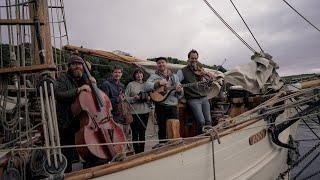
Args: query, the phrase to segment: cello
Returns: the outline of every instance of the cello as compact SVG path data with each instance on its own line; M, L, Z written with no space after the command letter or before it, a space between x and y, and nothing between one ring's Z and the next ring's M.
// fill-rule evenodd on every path
M75 141L77 145L87 145L89 146L77 147L77 151L82 158L87 161L89 160L91 161L97 159L110 160L118 154L123 152L126 148L126 144L114 144L102 146L96 145L89 145L92 144L110 143L119 142L125 142L126 140L125 136L120 126L116 123L114 121L112 117L111 112L112 107L111 102L107 95L97 87L96 83L90 82L91 92L81 91L77 98L71 106L71 108L73 115L79 117L80 123L80 130L76 133L75 137ZM92 77L85 62L83 61L84 72L87 78Z

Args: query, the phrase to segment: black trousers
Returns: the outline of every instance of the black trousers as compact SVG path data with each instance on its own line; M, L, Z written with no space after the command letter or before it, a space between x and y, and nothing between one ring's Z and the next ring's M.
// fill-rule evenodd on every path
M178 117L177 106L167 106L160 104L156 104L155 107L156 120L157 120L159 130L158 132L158 136L159 140L162 140L167 138L166 135L166 123L168 119L178 119ZM162 142L164 142L163 140Z
M144 113L146 114L132 114L133 118L133 122L130 124L132 132L132 141L145 141L145 133L148 121L149 115L149 113ZM133 146L134 149L136 154L142 152L144 152L144 149L145 143L134 143ZM143 121L143 125L142 123Z
M66 157L67 161L67 166L65 172L67 173L72 171L72 163L80 162L79 161L79 156L77 151L75 147L71 147L73 148L64 148L61 150L63 155ZM75 145L74 140L74 136L66 136L68 137L66 141L66 139L62 139L61 144L62 145Z

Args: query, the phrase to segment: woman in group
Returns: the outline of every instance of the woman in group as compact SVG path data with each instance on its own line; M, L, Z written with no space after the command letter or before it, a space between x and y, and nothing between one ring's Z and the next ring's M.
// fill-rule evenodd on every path
M131 125L132 133L132 140L135 141L145 141L145 133L148 121L149 115L150 110L151 112L151 107L150 107L148 94L145 91L144 83L143 81L143 77L144 75L142 70L140 69L136 69L133 74L134 81L130 82L127 86L125 92L125 94L128 100L131 105L130 107L132 116L133 116L133 122L129 125ZM134 143L133 146L136 154L142 152L144 152L144 149L145 143Z

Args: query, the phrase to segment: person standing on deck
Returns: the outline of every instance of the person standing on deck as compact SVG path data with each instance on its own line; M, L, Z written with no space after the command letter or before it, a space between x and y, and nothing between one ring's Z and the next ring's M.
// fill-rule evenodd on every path
M132 130L132 140L135 141L145 141L145 133L150 111L151 111L150 104L148 104L148 102L150 98L146 92L145 89L145 85L143 81L143 71L140 69L136 69L133 74L134 81L130 82L127 86L125 92L128 101L131 105L131 113L133 117L133 121L130 125ZM144 149L145 143L134 143L133 146L136 154L142 152L144 152Z
M118 104L121 102L125 101L126 97L125 96L125 86L120 81L123 74L123 70L121 67L115 66L113 69L111 79L107 80L102 84L100 88L109 98L112 104L112 112L111 112L116 123L118 123L121 125L127 140L130 140L131 133L131 129L129 125L123 120L121 115L122 113L118 108ZM131 144L127 145L130 151L132 149Z
M178 114L177 110L178 100L179 99L183 97L183 89L180 83L177 75L172 73L167 67L167 59L163 57L160 57L156 59L157 67L157 69L155 73L150 75L150 76L146 82L146 90L149 91L157 89L162 86L173 87L175 87L175 91L173 91L168 95L167 99L162 102L158 103L155 103L155 110L156 118L158 125L159 128L158 135L159 140L167 139L166 134L166 121L169 119L178 119Z
M112 104L112 112L113 118L115 121L116 122L122 124L124 123L122 119L120 119L120 113L118 109L116 108L120 101L121 101L125 100L125 96L124 94L125 90L125 86L120 81L123 73L123 69L121 67L117 67L117 66L113 68L112 75L111 79L104 81L102 85L100 87L101 90L105 92L105 93L109 98Z
M187 104L190 108L198 124L199 130L198 128L198 133L202 133L202 127L205 125L212 125L212 120L210 112L210 105L207 96L207 92L203 91L205 90L200 87L202 86L192 86L188 87L184 88L185 99L187 100ZM177 72L177 76L178 76L181 83L183 84L192 83L196 82L203 81L203 77L194 73L200 68L202 68L198 65L200 65L198 61L198 53L197 51L193 49L188 54L188 65L183 68ZM211 77L213 76L213 75L207 72L204 72Z
M75 119L71 110L71 105L77 98L81 91L86 91L91 92L91 88L88 84L87 79L84 75L83 60L80 56L72 55L68 60L68 69L67 73L62 75L56 80L55 85L55 95L57 103L56 105L57 111L58 122L58 126L60 134L60 139L61 145L75 145L75 134L80 128L80 124L79 120ZM79 157L76 148L63 148L62 152L65 156L67 158L68 164L65 172L71 172L72 168L72 163L79 161ZM92 83L96 83L96 80L92 77L88 78Z

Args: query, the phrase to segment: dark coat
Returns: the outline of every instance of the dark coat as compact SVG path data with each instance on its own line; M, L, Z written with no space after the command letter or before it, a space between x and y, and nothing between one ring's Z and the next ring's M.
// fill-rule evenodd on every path
M102 84L100 88L109 98L112 104L112 114L115 121L119 123L122 121L123 121L120 117L120 113L117 108L119 102L118 98L121 93L125 93L125 86L121 83L117 84L112 80L107 80Z
M184 94L186 99L196 99L201 98L206 96L207 94L206 90L200 85L195 86L185 87L184 88ZM186 67L182 68L182 71L184 78L181 82L183 84L193 83L198 82L203 80L203 78L202 77L197 75L191 70L190 66L184 66Z
M77 88L85 84L84 78L77 80L71 76L69 72L56 79L55 85L55 91L56 105L60 138L61 145L75 145L75 133L79 130L80 126L79 120L73 117L71 109L71 105L78 96L77 92ZM62 149L63 154L67 157L68 161L74 161L78 160L78 155L75 148L68 148L66 149Z

